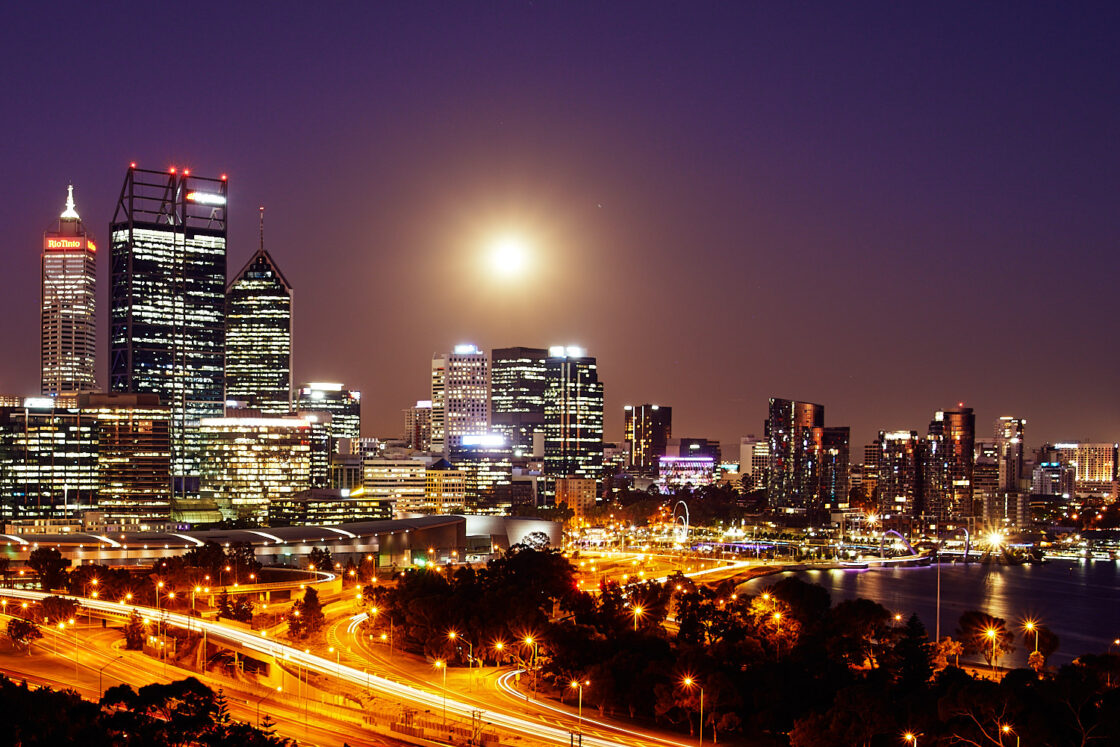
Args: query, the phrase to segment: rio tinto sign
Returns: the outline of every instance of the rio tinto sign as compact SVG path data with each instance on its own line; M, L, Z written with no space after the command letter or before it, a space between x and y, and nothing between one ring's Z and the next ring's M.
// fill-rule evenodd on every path
M49 237L45 239L45 249L81 249L87 245L92 252L96 250L94 242L83 239L59 238L51 238Z

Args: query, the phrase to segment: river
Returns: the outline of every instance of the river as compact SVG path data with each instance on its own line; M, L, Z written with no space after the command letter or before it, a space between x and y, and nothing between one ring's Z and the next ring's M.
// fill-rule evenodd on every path
M1000 661L1003 666L1025 666L1027 656L1034 644L1022 642L1021 621L1030 617L1047 626L1060 637L1060 646L1049 663L1067 663L1083 653L1104 653L1120 633L1120 562L1054 560L1044 564L1012 566L955 563L941 566L941 636L954 635L960 614L974 608L1004 619L1016 634L1016 652ZM893 567L862 570L810 570L790 574L827 588L834 602L861 597L871 599L906 617L916 612L933 638L935 631L937 567ZM767 576L746 583L749 594L775 582L780 576Z

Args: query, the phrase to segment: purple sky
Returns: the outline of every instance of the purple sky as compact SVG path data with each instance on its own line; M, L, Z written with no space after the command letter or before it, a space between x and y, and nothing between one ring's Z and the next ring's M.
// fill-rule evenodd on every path
M982 436L1000 413L1027 417L1029 444L1056 438L1120 439L1120 349L1115 287L1120 271L1120 4L844 3L258 3L191 3L121 6L22 3L7 10L0 41L5 68L0 243L4 256L0 392L33 393L37 387L39 245L74 181L79 212L102 246L127 163L231 176L230 273L240 268L256 246L256 206L267 205L266 244L296 289L296 379L345 381L362 389L368 433L397 434L401 408L425 396L430 355L467 340L483 346L581 344L598 357L606 389L608 438L620 439L622 404L653 401L674 406L675 435L729 439L760 431L769 395L821 401L829 425L851 424L857 446L880 428L924 428L934 410L963 400L976 409ZM517 286L487 278L479 269L486 239L505 230L521 230L537 247L533 267ZM103 252L99 304L107 300L107 252Z

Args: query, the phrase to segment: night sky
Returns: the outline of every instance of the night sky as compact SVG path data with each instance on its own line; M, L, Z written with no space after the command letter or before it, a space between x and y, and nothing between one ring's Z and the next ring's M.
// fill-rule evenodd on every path
M962 400L976 409L980 436L1001 413L1026 417L1028 445L1054 439L1120 440L1120 318L1115 303L1120 257L1120 4L820 3L245 3L142 4L20 4L6 7L0 36L3 70L0 236L4 255L0 392L34 394L38 385L39 250L42 234L62 210L67 182L75 183L78 211L102 247L127 164L229 175L231 202L229 273L239 271L257 245L257 206L266 205L266 245L295 288L295 379L344 381L364 391L364 429L371 435L395 435L402 429L401 409L427 394L430 355L467 340L482 346L580 344L597 356L607 395L607 440L621 439L621 405L651 401L674 406L674 435L732 439L760 431L770 395L825 403L827 424L853 426L853 448L882 428L925 428L934 410ZM515 281L493 277L482 259L492 236L522 234L534 247L531 268ZM105 382L108 251L101 251L101 376Z

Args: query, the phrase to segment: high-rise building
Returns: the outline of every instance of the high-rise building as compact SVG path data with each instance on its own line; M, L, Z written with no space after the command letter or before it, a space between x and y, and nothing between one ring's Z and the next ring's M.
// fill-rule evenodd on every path
M659 465L659 458L668 454L667 450L669 441L672 436L672 408L653 404L643 404L635 407L628 405L624 408L624 415L627 423L626 430L628 434L631 458L631 467L637 474L655 476ZM678 456L704 456L706 455L682 453Z
M433 355L431 373L432 412L431 416L432 450L452 456L461 444L463 436L485 434L490 431L490 368L488 356L473 344L456 345L451 353Z
M464 470L455 468L446 460L440 459L427 467L425 474L425 486L423 502L419 504L411 503L407 498L398 502L398 509L402 511L437 514L445 514L464 511L467 500L467 474Z
M850 427L825 427L822 434L820 482L821 500L824 508L830 510L839 510L848 506L850 455Z
M285 415L291 411L292 327L292 288L264 247L262 207L261 238L259 248L226 289L226 328L225 399L245 402L248 407L258 409L266 414Z
M432 460L420 458L393 458L367 457L363 462L363 487L366 495L384 501L394 504L398 512L422 511L426 505L426 468Z
M808 510L819 508L821 439L823 438L824 407L818 404L771 398L769 405L769 414L765 430L769 445L768 501L773 508Z
M110 372L112 392L156 393L171 409L173 495L183 497L197 494L201 443L198 428L200 419L222 416L224 401L226 250L227 232L227 180L192 176L188 170L163 172L138 169L133 165L127 172L111 225Z
M877 491L879 512L884 515L916 517L920 514L921 490L921 455L917 433L913 431L880 432L879 440Z
M1116 443L1099 443L1066 442L1044 446L1039 452L1039 462L1056 462L1074 469L1074 480L1073 493L1082 496L1109 496L1112 491L1112 484L1116 477L1117 447Z
M465 435L452 459L454 466L466 474L466 506L475 513L506 514L512 505L512 463L510 450L502 433L479 435Z
M415 406L404 409L405 421L404 441L409 448L421 451L428 451L431 447L431 424L432 404L431 400L420 400Z
M280 417L258 418L229 417L204 419L200 424L203 446L201 465L201 491L204 498L213 498L225 519L267 520L269 503L272 499L292 496L311 487L311 423L305 417Z
M342 383L312 382L300 388L296 409L301 414L320 412L330 413L330 434L333 452L340 452L341 439L349 439L351 443L360 438L361 422L361 391L347 389Z
M96 329L95 287L96 283L96 247L76 211L72 184L68 189L66 205L55 228L44 233L42 253L41 320L41 393L48 396L96 389L95 363Z
M81 510L94 509L97 501L97 449L92 418L84 417L74 401L44 397L22 399L20 406L0 408L0 511L7 520L56 519L76 516Z
M555 346L550 348L546 366L548 386L546 391L545 426L544 476L549 483L560 477L577 477L598 480L602 472L604 395L603 384L599 381L596 358L587 356L582 348Z
M170 517L171 464L170 439L170 410L156 394L91 393L78 395L78 404L81 415L92 423L97 455L97 510L103 514L104 519L115 525L144 526L166 523Z
M765 487L765 476L768 465L768 442L760 439L753 435L740 437L739 456L739 469L743 491L751 491ZM759 452L766 451L765 455Z
M936 412L928 430L925 477L925 515L939 520L954 520L973 515L974 511L973 502L972 477L975 455L975 418L972 408L960 407ZM936 448L930 445L937 441L941 442Z
M1019 490L1019 482L1023 478L1024 452L1024 439L1025 419L1009 416L1000 416L995 425L995 433L998 450L996 457L998 462L999 476L999 489L1015 491Z
M513 457L529 456L533 454L534 434L543 432L545 403L547 351L542 348L513 347L493 349L491 355L491 430L505 435Z

